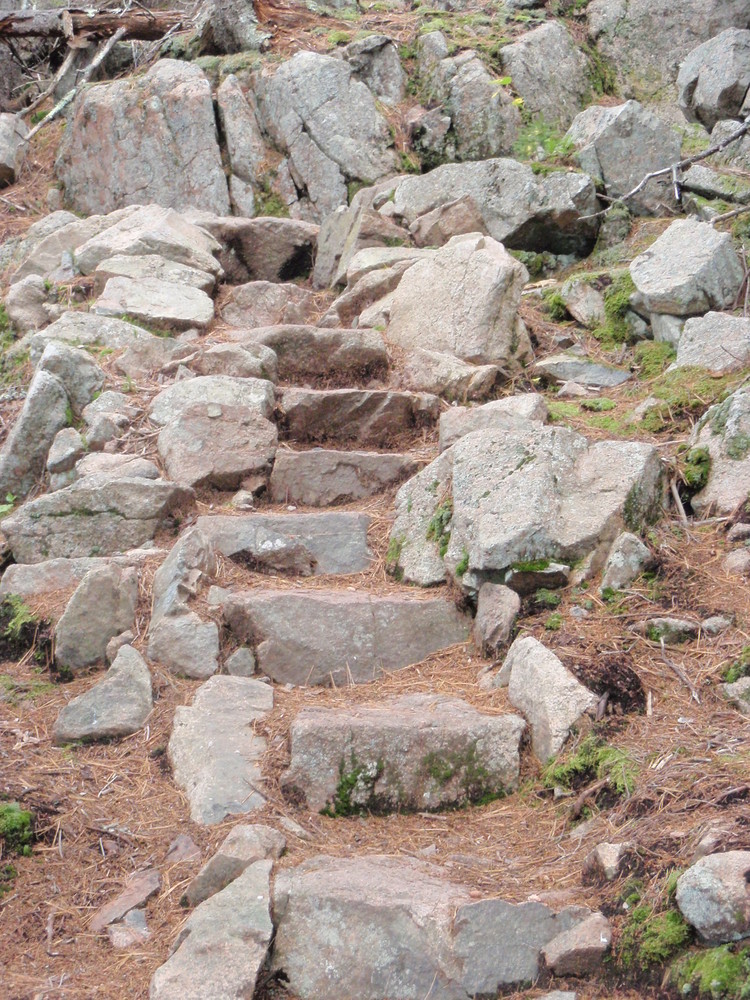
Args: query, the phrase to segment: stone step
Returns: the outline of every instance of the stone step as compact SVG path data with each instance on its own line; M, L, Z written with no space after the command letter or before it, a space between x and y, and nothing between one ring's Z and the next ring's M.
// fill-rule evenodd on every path
M465 805L498 797L516 788L519 774L519 743L526 724L519 716L483 714L464 701L425 694L411 694L381 705L344 708L305 707L299 712L291 727L291 765L282 777L282 790L291 803L341 816L361 812L387 813L402 810L432 810Z
M443 597L422 600L401 596L378 597L363 593L327 590L305 592L281 590L257 590L233 594L223 604L224 615L235 636L242 642L254 646L259 671L279 682L300 685L365 683L379 677L383 671L396 670L421 661L433 652L467 640L471 622Z
M258 572L278 572L302 575L343 574L359 573L369 568L373 557L367 543L367 533L371 518L355 511L338 513L220 515L199 517L197 523L199 529L218 552L245 564Z
M296 388L284 390L281 400L281 435L289 440L300 442L330 441L340 443L353 442L362 447L392 448L424 428L432 428L438 419L441 405L437 397L429 394L378 390L341 389L335 390L314 390Z
M266 748L266 741L253 733L252 725L273 708L273 690L269 685L253 679L215 675L198 689L191 706L178 707L175 712L172 734L168 746L168 756L173 769L174 780L186 793L190 803L190 815L195 822L207 825L219 823L227 816L249 813L264 806L265 799L261 791L261 778L259 762Z
M299 452L286 449L277 451L270 482L271 499L279 503L297 503L313 506L328 506L369 497L415 474L423 464L407 453L382 454L377 452L343 451L320 449Z
M228 337L242 344L263 345L272 349L278 357L278 373L281 380L292 380L322 377L346 377L350 379L365 379L383 375L388 367L388 356L382 336L373 329L324 329L307 325L278 325L249 329L228 330Z

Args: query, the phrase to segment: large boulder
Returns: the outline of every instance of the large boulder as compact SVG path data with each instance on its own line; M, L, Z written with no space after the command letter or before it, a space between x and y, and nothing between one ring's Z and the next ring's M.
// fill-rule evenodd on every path
M732 306L743 281L743 268L733 247L731 235L714 229L710 224L691 219L674 221L649 248L633 260L630 266L630 273L644 308L652 313L685 316L701 314L711 309L719 310Z
M677 357L669 370L682 367L701 367L718 373L740 369L750 362L750 319L725 313L709 312L703 316L690 318L685 322L677 347Z
M591 251L598 229L596 194L593 181L584 174L562 171L538 175L529 166L510 159L489 159L478 162L442 165L424 175L405 178L394 187L394 211L412 228L423 217L463 197L471 198L481 214L487 233L507 248L585 254Z
M543 560L570 562L589 557L594 569L603 563L611 543L625 526L632 530L660 516L662 495L662 466L656 450L647 443L604 441L592 443L568 428L540 426L539 422L507 417L503 425L467 434L400 489L396 498L396 518L390 538L396 558L392 568L408 580L425 585L440 582L448 569L467 589L476 590L483 581L504 582L506 572L519 563Z
M524 114L539 116L548 124L566 128L585 103L591 86L586 58L561 23L557 21L549 21L501 48L499 55L503 73L511 77L513 90L523 99Z
M303 216L317 222L338 206L347 204L347 182L352 181L372 182L395 170L395 159L386 121L378 111L372 93L363 83L356 79L349 62L309 51L298 53L273 71L265 70L255 78L255 91L262 125L277 146L287 154L289 171L297 188L302 192L299 209Z
M575 118L566 136L576 147L576 160L583 171L603 184L608 196L616 199L629 192L649 173L677 162L680 158L680 137L671 127L637 102L633 100L614 107L596 105L589 107ZM641 212L662 212L665 205L674 211L674 199L670 177L665 180L651 180L641 192L627 201L629 209Z
M692 449L707 449L710 459L708 479L704 488L691 499L691 505L697 513L707 513L713 509L719 514L729 514L745 501L750 493L750 389L744 388L736 391L721 403L709 408L694 429L690 442Z
M746 0L683 0L678 5L672 0L591 0L586 10L589 36L601 55L614 70L623 95L641 100L656 98L675 82L679 65L692 49L730 27L746 28L750 20L750 3Z
M528 277L527 269L516 260L496 240L477 234L454 238L432 258L416 262L404 274L393 296L388 334L391 343L407 349L425 348L450 354L473 363L499 365L509 373L522 367L532 359L532 350L527 331L518 313L521 294Z
M282 787L287 797L314 810L342 814L367 811L383 813L405 810L431 810L464 805L504 794L517 786L519 770L519 744L525 725L519 717L482 714L461 700L415 694L376 706L348 709L302 708L291 726L291 760L289 769L282 775Z
M227 182L223 172L210 87L202 71L195 64L165 59L159 61L144 75L82 89L74 103L71 122L65 131L56 165L57 174L64 184L66 201L77 211L92 214L148 201L166 206L183 208L190 206L220 214L230 214Z
M392 39L380 34L371 34L364 38L355 40L341 49L339 54L349 62L357 79L364 83L378 100L387 105L396 105L403 99L406 77L402 67L397 46Z
M677 881L676 902L685 919L695 928L701 940L708 945L718 945L750 937L750 851L737 850L705 856L691 866Z
M729 28L692 50L681 64L677 80L679 106L689 121L699 121L709 132L721 120L740 117L750 83L750 30Z

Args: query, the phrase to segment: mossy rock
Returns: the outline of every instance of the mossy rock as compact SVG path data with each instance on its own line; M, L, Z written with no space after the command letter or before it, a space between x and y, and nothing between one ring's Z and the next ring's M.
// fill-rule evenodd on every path
M3 844L3 854L27 856L31 854L31 848L34 838L33 815L30 811L23 810L18 803L13 801L0 803L0 840Z

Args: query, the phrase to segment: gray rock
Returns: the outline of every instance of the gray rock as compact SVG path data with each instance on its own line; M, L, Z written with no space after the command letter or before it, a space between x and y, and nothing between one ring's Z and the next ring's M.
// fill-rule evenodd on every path
M75 468L76 477L80 478L90 475L98 475L105 476L110 479L119 478L143 478L155 480L160 477L160 472L156 465L149 460L128 454L119 453L113 454L102 452L94 452L85 455L76 463Z
M152 976L149 995L150 1000L204 1000L209 982L212 1000L240 1000L253 995L259 974L265 962L273 931L270 913L270 861L259 861L249 867L230 885L201 904L190 916L183 926L175 942L171 956Z
M627 95L644 99L655 99L674 83L680 63L697 44L710 38L729 27L746 27L750 11L747 0L684 0L677 8L671 0L628 0L627 6L620 0L592 0L587 7L588 33L599 52L616 71L618 83Z
M291 763L280 779L284 793L291 801L318 812L356 811L383 813L405 810L432 810L468 804L515 789L518 781L520 739L525 726L520 717L485 715L459 700L416 693L376 706L357 705L354 709L307 707L298 712L291 726ZM355 779L343 802L340 791L343 775Z
M397 246L391 247L373 246L358 249L348 261L342 273L346 280L347 288L352 288L371 272L379 271L402 264L412 264L420 260L431 260L434 256L434 250L420 249L407 246Z
M256 77L255 90L262 126L277 146L287 154L289 170L297 188L304 191L300 207L303 217L317 221L347 202L346 181L353 180L372 182L395 170L395 160L386 121L377 110L373 96L367 87L355 77L351 66L343 60L304 50L282 64L272 73L268 71Z
M138 547L152 538L165 518L180 505L192 499L192 491L161 480L129 479L111 480L105 476L90 476L54 493L38 497L3 520L3 530L17 562L41 562L50 558L107 555Z
M603 183L608 196L616 199L631 191L647 173L664 168L680 160L680 136L666 123L636 101L632 100L615 107L594 105L579 114L573 122L566 136L576 147L576 159L581 169L592 177ZM675 206L671 179L651 180L642 191L627 202L628 208L641 214L664 212L665 205L672 212Z
M132 551L128 554L111 559L98 557L56 558L34 564L14 563L7 567L0 582L0 599L12 593L22 597L60 591L73 591L84 577L93 569L101 568L113 563L124 567L132 565L137 566L145 559L152 558L160 550L145 549Z
M397 564L405 579L425 585L438 582L441 541L447 570L454 575L460 565L462 586L475 591L485 581L504 582L507 570L520 563L543 560L571 563L590 555L597 569L616 536L625 526L634 531L660 515L662 498L662 467L654 448L638 442L589 442L568 428L540 426L539 422L508 418L505 426L466 435L399 490L396 499L396 518L391 534L391 543L399 549Z
M203 622L195 612L190 611L181 614L166 615L150 626L149 634L148 656L152 660L161 664L177 675L204 680L218 671L219 645L219 631L215 622Z
M558 754L570 734L571 728L588 712L595 708L598 698L575 679L554 653L531 636L524 636L515 640L509 651L503 666L503 674L508 678L508 693L511 704L525 715L530 724L533 750L538 759L544 763Z
M268 151L258 124L254 106L254 97L251 91L246 97L236 77L231 74L223 80L215 95L231 171L236 177L250 184L259 179L267 159Z
M197 527L214 548L223 555L260 572L276 572L309 575L360 573L370 566L373 557L367 543L367 535L370 519L367 515L354 512L270 515L264 514L203 516L198 519Z
M452 446L460 437L477 430L491 429L495 426L503 427L508 423L507 417L516 417L525 420L535 420L545 423L547 418L547 405L543 395L535 393L526 393L495 400L478 407L453 407L441 413L439 423L439 439L441 452Z
M601 968L612 941L612 932L609 920L601 913L596 911L576 926L554 938L543 947L542 954L546 966L558 977L568 976L581 977L595 975Z
M209 4L202 36L203 41L208 51L217 50L221 53L236 53L261 49L271 36L259 27L253 3L249 0L223 0Z
M0 113L0 187L6 185L13 184L18 180L21 169L24 162L28 146L25 140L29 130L21 117L17 115L8 113Z
M666 314L651 313L650 320L654 342L665 342L676 348L678 345L685 323L685 318Z
M198 527L192 527L182 534L154 575L152 586L152 626L166 615L180 615L189 611L189 601L199 593L202 586L215 576L218 568L215 551L212 543Z
M292 284L280 284L268 281L252 281L246 284L233 287L222 306L221 316L226 324L246 328L264 327L279 324L304 324L314 320L318 311L318 305L312 292L305 288Z
M221 267L215 256L222 246L209 233L180 214L160 204L147 204L108 216L102 225L75 249L76 268L83 274L92 274L104 262L120 256L136 257L153 256L216 276L220 275ZM161 266L159 261L154 261L154 268Z
M406 76L402 68L397 47L393 40L384 35L372 34L363 39L356 40L340 50L340 54L351 66L355 77L367 86L376 99L387 105L396 105L403 99L406 80Z
M388 366L388 356L382 336L374 330L324 329L300 325L276 325L241 331L243 346L258 345L272 349L277 357L279 378L290 381L319 377L371 378L383 374Z
M465 195L455 200L439 205L434 209L418 217L411 225L409 231L414 242L421 247L438 247L443 245L455 236L476 232L482 232L486 228L484 217L474 198L469 195Z
M78 211L91 214L151 200L166 207L192 206L221 214L229 214L227 183L222 170L210 86L202 71L194 64L162 58L142 76L89 87L79 92L59 152L55 170L65 186L65 201Z
M726 166L739 171L746 170L750 167L750 139L744 132L741 137L730 143L722 150L713 155L712 162L717 165ZM727 140L739 130L741 124L734 120L719 121L711 132L710 145L717 145Z
M555 172L536 176L529 166L510 159L490 159L478 162L442 165L424 175L407 177L395 186L394 209L410 226L422 216L461 197L471 197L480 209L487 233L509 249L525 249L558 253L589 253L596 236L599 221L590 217L598 210L593 182L587 175L570 172Z
M5 298L5 310L13 328L21 335L36 331L50 323L50 317L45 307L49 302L50 297L44 279L37 275L31 274L11 285Z
M467 50L449 57L447 42L440 32L432 32L420 38L419 59L419 70L423 91L430 102L437 102L450 120L452 132L452 144L436 152L441 159L480 160L509 153L519 133L522 122L520 114L508 90L492 78L475 51Z
M573 277L564 282L560 288L559 294L565 305L566 310L577 322L590 329L594 329L604 323L606 319L604 296L600 290L593 284L583 278Z
M740 388L721 403L710 407L693 430L690 440L691 447L707 448L711 461L706 486L690 500L695 513L702 514L714 509L718 514L729 514L745 501L750 490L750 391Z
M198 375L224 375L243 378L266 378L273 382L278 381L278 371L277 358L274 351L262 344L244 343L235 344L229 343L218 343L208 348L192 360L187 362L188 367Z
M684 643L697 638L700 632L700 624L671 616L660 616L647 619L643 623L644 632L651 641L657 642L661 640L670 645Z
M241 284L252 280L287 281L307 277L311 271L318 241L319 226L301 220L279 217L249 218L217 217L201 213L190 213L197 223L221 243L219 259L231 282Z
M44 472L47 455L57 433L67 425L69 402L63 385L55 376L43 370L38 370L33 377L21 411L10 431L0 452L0 495L12 494L21 500L30 492Z
M123 646L130 645L135 641L135 634L132 630L127 630L112 638L107 644L105 652L105 660L110 666L114 661L119 651Z
M124 890L114 898L99 908L91 919L90 928L95 933L100 933L110 924L123 918L133 910L142 905L161 889L161 877L158 871L152 868L147 868L133 873L126 881Z
M199 290L209 296L215 288L216 275L189 265L174 261L156 253L139 255L119 253L99 263L93 273L95 294L101 295L109 279L115 277L124 277L139 282L146 279L158 281L179 287L172 292L176 296L182 287Z
M726 698L743 714L750 715L750 677L741 678L734 683L722 685L722 690Z
M275 503L299 503L316 507L333 505L372 496L405 479L417 471L419 464L411 455L317 449L300 452L283 449L277 452L270 483L271 496Z
M381 390L358 390L354 389L324 390L288 389L283 392L281 400L282 415L280 424L283 438L298 442L353 442L362 447L391 447L422 428L434 425L439 413L439 399L433 395Z
M600 589L600 594L607 590L617 591L627 588L649 565L652 561L651 552L643 542L636 536L629 532L624 532L615 539L604 567Z
M235 880L251 865L263 860L277 860L283 853L286 846L286 838L274 828L260 824L241 824L234 827L211 858L191 881L186 890L184 898L190 906L196 907L205 900L219 892Z
M251 650L246 647L241 647L228 657L224 665L227 674L234 676L249 677L255 675L257 666L254 655Z
M52 474L70 471L85 452L85 445L78 431L71 427L65 427L56 434L47 456L47 471Z
M677 347L677 356L669 370L689 366L695 366L718 372L732 371L743 367L750 362L750 320L745 317L716 312L708 312L705 316L689 318L685 323Z
M513 91L523 99L524 113L533 116L541 116L545 122L564 128L568 126L585 102L591 88L586 58L559 21L550 21L523 35L515 41L502 47L499 55L503 72L511 77Z
M197 404L213 405L221 407L242 407L253 411L265 418L270 417L274 404L273 384L268 380L249 378L236 378L228 376L199 376L175 382L154 397L149 407L149 417L155 425L162 427L180 418L185 411Z
M174 773L174 780L187 794L190 804L190 814L194 822L209 825L220 822L228 815L246 814L260 808L265 802L264 796L256 790L261 781L259 761L266 749L266 741L252 732L252 722L262 719L273 706L273 692L270 686L249 678L216 676L209 679L198 690L191 705L176 708L168 752Z
M233 594L224 604L224 616L236 638L254 647L259 670L278 682L299 685L365 683L381 675L382 671L395 670L420 661L437 650L466 641L469 624L451 603L442 599L420 600L398 596L377 597L355 592L317 590L306 592L265 590ZM342 660L341 649L347 649L347 656Z
M424 326L430 329L429 349L450 354L476 364L496 364L510 372L527 363L533 355L526 329L517 312L523 287L528 278L527 270L495 240L476 233L454 238L432 258L415 263L403 276L394 294L388 331L389 342L409 350L424 346Z
M657 240L630 264L630 274L646 308L651 312L682 316L704 313L710 309L720 310L733 304L742 282L742 267L732 245L731 236L727 233L719 233L709 224L690 219L674 221Z
M70 599L55 629L55 659L58 664L71 670L77 670L103 660L109 640L133 626L138 598L138 573L133 567L121 568L115 565L89 570Z
M85 436L89 449L95 451L102 450L107 443L122 436L135 419L143 412L127 395L108 389L85 407L82 414L85 425Z
M621 872L634 847L633 842L611 843L604 842L597 845L584 860L584 872L590 876L603 878L608 881L614 880Z
M484 656L495 657L509 642L521 605L520 597L514 590L502 585L484 583L479 590L477 612L474 623L473 633L475 642Z
M152 277L135 278L127 276L115 276L108 280L103 291L92 308L93 312L100 315L120 317L127 315L137 320L163 329L182 330L195 328L205 330L214 319L214 307L211 298L201 289Z
M270 475L277 444L276 426L255 410L246 406L223 405L216 403L196 403L179 411L175 419L162 428L157 439L158 450L169 478L183 485L194 487L210 485L225 490L235 489L244 483L250 483L252 489L264 485Z
M689 121L699 121L709 132L720 120L740 117L747 92L750 85L750 31L736 28L728 28L693 49L681 63L677 79L678 99L679 106Z
M557 354L543 359L534 366L535 372L546 380L556 383L572 381L580 385L598 388L614 387L620 385L631 377L629 372L615 367L598 363L586 358L568 354Z
M396 288L404 273L414 262L410 259L405 259L389 267L383 267L368 273L358 280L352 287L348 287L331 305L326 313L319 321L319 325L325 327L334 327L363 326L362 313L369 314L375 308Z
M126 644L119 651L117 656L104 677L85 693L71 700L60 712L53 728L53 743L59 745L75 740L92 741L123 737L138 731L144 724L153 707L151 677L147 665L137 651Z
M697 163L690 167L684 177L683 190L693 192L703 198L746 204L750 201L750 181L732 172L721 172ZM715 215L722 214L725 208L719 207Z
M475 365L462 361L451 354L418 349L409 352L406 356L402 370L401 379L405 387L415 391L425 391L437 394L448 400L480 400L488 397L501 377L501 370L495 364Z
M59 341L77 347L101 347L113 350L119 350L138 343L150 344L161 339L123 320L99 317L94 314L75 311L68 311L42 331L32 335L28 342L31 362L37 364L49 342Z
M38 365L38 370L44 370L57 377L64 388L74 414L79 415L101 390L105 382L105 375L86 351L74 348L65 343L51 341L45 348Z
M683 916L696 930L702 942L713 946L750 937L750 883L747 876L750 871L750 851L739 850L705 856L688 869L677 881L676 902Z

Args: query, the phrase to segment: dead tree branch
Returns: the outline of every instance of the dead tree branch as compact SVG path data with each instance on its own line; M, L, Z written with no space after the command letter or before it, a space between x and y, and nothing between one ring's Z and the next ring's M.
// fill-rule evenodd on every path
M152 40L160 39L183 21L182 13L143 10L111 11L100 11L90 12L83 9L71 8L60 10L32 10L16 11L0 10L0 39L37 37L46 38L63 38L73 45L82 45L107 38L122 30L121 39Z

